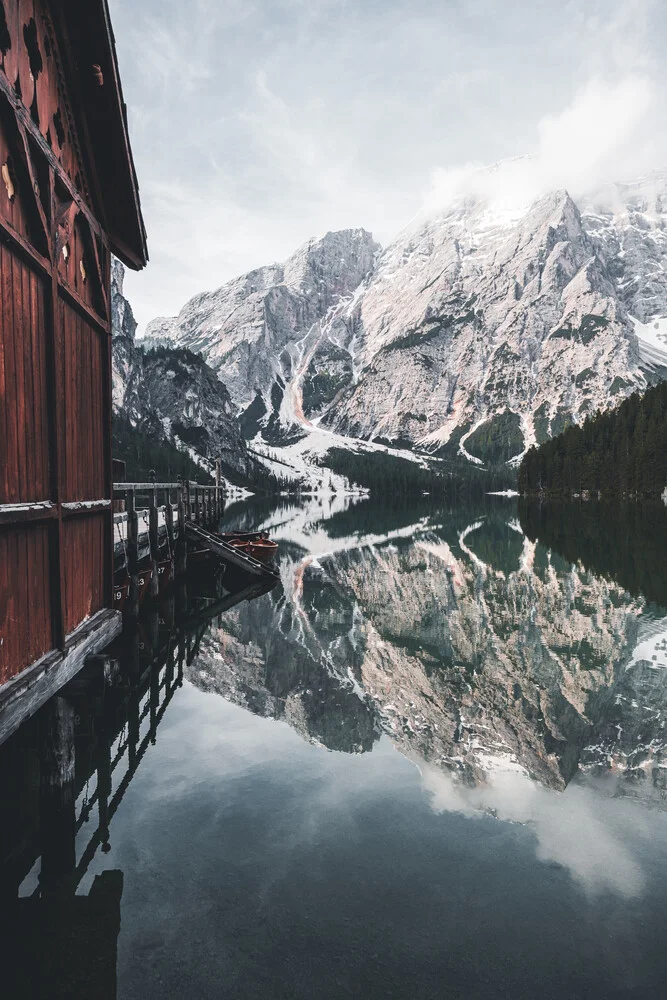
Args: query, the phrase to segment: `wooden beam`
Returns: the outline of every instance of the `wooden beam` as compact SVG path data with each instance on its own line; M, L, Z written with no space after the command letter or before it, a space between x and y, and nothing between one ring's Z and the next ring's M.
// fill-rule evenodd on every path
M99 331L109 336L111 332L111 324L103 318L68 285L63 283L59 283L59 290L60 296L64 299L76 310L84 314L85 318Z
M65 645L66 599L63 547L62 510L60 506L66 493L66 437L64 404L64 339L58 290L58 273L56 260L51 271L51 294L47 298L50 308L50 323L46 323L47 356L51 364L51 378L47 380L49 416L49 452L51 483L51 499L58 505L58 518L50 537L50 584L52 604L52 629L54 646L63 650ZM49 172L49 216L55 228L56 215L55 172L52 168ZM52 235L52 247L55 241L55 231Z
M111 500L107 499L101 499L99 500L69 502L61 504L64 518L88 513L96 513L103 509L107 509L111 508Z
M35 207L40 224L45 245L51 251L50 242L50 230L42 202L42 198L37 176L33 162L27 134L24 126L17 118L17 122L27 169L29 175Z
M50 167L79 209L86 217L93 231L98 234L104 245L108 245L107 237L91 210L83 199L38 128L33 121L29 111L18 96L4 73L0 71L0 99L4 99L14 113L18 122L27 132Z
M49 260L41 255L28 241L5 220L0 215L0 238L14 250L20 258L31 264L45 277L50 278L52 274L52 269Z
M0 687L0 745L25 721L32 715L78 673L88 656L106 647L122 630L122 617L120 612L104 609L86 621L67 637L64 650L50 652L18 675Z
M0 525L7 525L56 519L59 515L56 505L48 501L34 503L24 504L6 504L0 505Z

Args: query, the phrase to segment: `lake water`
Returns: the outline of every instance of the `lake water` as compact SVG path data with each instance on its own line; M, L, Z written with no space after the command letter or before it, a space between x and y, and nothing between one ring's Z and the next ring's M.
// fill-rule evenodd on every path
M265 524L280 543L281 585L181 634L165 611L142 631L110 693L94 681L75 689L77 778L69 820L40 814L38 719L1 749L4 942L12 969L9 996L156 998L601 998L664 998L667 994L667 592L667 516L662 509L605 509L596 505L525 507L500 496L439 507L426 497L404 505L336 498L299 507L230 509L227 522L236 526ZM36 970L39 941L51 941L48 972ZM76 824L75 857L61 839Z

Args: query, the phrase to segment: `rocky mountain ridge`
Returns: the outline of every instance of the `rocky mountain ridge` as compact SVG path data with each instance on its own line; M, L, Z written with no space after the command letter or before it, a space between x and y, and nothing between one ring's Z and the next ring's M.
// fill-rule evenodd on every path
M168 442L189 455L193 461L209 474L214 470L216 459L221 459L223 474L243 483L265 476L265 471L249 454L236 417L229 393L200 355L188 350L164 346L149 350L135 340L136 324L131 307L123 293L124 267L115 259L112 266L111 304L112 310L112 363L114 412L143 434Z
M658 174L577 204L566 191L551 192L520 212L499 213L484 198L465 198L436 217L418 220L382 252L365 230L348 230L311 241L285 264L261 268L189 301L177 317L152 321L148 338L200 352L227 387L246 436L280 445L315 432L389 444L428 454L456 454L476 464L515 463L527 447L667 375L667 175Z

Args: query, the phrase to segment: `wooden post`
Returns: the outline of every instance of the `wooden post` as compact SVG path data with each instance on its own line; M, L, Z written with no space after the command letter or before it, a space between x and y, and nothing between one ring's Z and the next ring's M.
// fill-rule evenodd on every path
M157 660L154 660L151 665L149 696L150 732L151 742L154 746L156 741L157 721L157 716L159 705L160 681L160 666Z
M127 548L128 570L130 577L130 586L126 606L129 617L134 618L138 617L139 606L138 557L138 515L136 511L136 499L134 489L129 489L126 493L127 523Z
M191 520L192 516L191 494L190 481L186 479L184 483L185 499L185 511L186 521Z
M151 574L150 593L152 597L157 598L159 591L158 558L159 554L158 523L157 491L155 487L155 471L151 469L150 476L150 481L154 485L150 493L149 516L149 546L152 570Z
M140 740L140 694L138 679L140 675L138 637L136 632L130 639L128 647L133 663L132 675L130 679L130 691L127 710L128 720L128 758L131 769L137 764L138 748Z
M170 553L173 561L175 543L174 531L173 524L173 507L171 501L171 490L168 488L166 492L165 515L166 527Z
M109 801L112 790L112 775L111 744L113 740L113 734L108 717L103 708L101 715L97 721L98 735L98 745L96 758L97 771L98 813L99 834L104 854L110 850L109 839Z
M219 522L222 516L220 499L221 501L221 467L220 458L216 459L215 474L215 512L216 522Z
M201 525L201 500L199 487L195 485L194 491L195 509L195 522L197 525Z
M175 644L172 638L170 639L168 647L165 675L165 688L167 692L171 689L174 677L175 665Z
M44 880L72 872L76 865L75 842L75 751L74 728L75 713L72 700L58 695L46 704L40 722L40 815L42 864L41 876Z
M187 569L187 543L185 530L186 520L186 511L184 499L184 485L182 479L179 478L179 483L177 491L178 515L178 540L176 548L176 574L180 575L185 573Z

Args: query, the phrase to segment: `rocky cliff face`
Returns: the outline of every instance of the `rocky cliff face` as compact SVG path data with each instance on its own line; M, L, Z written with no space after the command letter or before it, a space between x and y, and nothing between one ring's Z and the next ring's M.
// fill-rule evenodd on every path
M279 444L312 431L314 417L333 434L394 444L433 453L454 453L476 463L516 462L522 451L596 409L609 406L667 374L667 176L657 175L576 205L565 190L546 195L525 210L501 213L483 199L464 199L437 217L416 222L381 253L363 229L330 234L307 245L286 264L263 268L190 301L175 319L153 321L149 333L202 353L228 386L235 405L246 411L244 429Z
M209 472L214 469L216 459L221 458L224 473L242 480L252 480L263 473L249 456L228 391L200 356L188 350L163 346L148 350L135 341L136 324L130 305L123 295L124 268L120 262L114 261L112 270L113 400L115 412L124 415L132 425L160 439L170 441L180 450L187 451L200 466Z
M278 415L282 410L285 387L293 381L304 352L299 342L321 328L337 305L352 293L372 268L378 247L369 233L359 229L328 234L303 246L286 263L257 269L211 292L202 293L186 304L177 318L152 320L147 329L147 341L155 343L166 342L200 352L225 383L237 409L246 411L246 426L250 435L262 423L280 437ZM289 437L290 420L283 420L283 425Z

